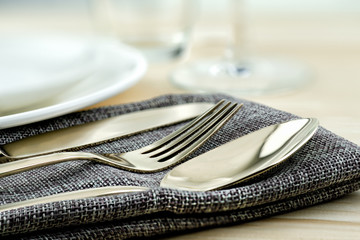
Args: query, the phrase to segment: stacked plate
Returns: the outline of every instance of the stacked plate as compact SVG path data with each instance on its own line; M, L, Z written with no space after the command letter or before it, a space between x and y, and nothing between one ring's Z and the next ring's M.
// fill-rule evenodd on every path
M96 103L126 90L136 83L144 75L147 65L143 56L136 50L113 39L95 38L87 38L71 36L42 35L0 36L0 84L1 88L0 101L0 129L16 126L50 118L68 113Z

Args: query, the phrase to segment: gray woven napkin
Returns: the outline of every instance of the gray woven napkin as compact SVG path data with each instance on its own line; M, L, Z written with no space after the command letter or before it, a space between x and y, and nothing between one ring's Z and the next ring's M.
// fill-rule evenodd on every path
M142 238L180 232L185 230L206 228L249 221L291 211L334 199L359 189L360 165L360 147L320 127L311 140L282 166L267 176L252 182L224 190L204 192L184 191L160 188L159 184L166 171L150 174L133 173L89 161L71 161L45 167L6 177L0 179L0 204L8 203L75 190L117 185L132 185L148 187L152 190L137 193L42 204L15 210L11 210L0 214L0 237L23 239L125 239L137 237ZM225 95L167 95L145 101L124 105L105 107L71 114L57 118L36 123L0 131L0 144L6 143L31 135L144 109L194 102L216 102L223 98L244 103L244 107L214 136L191 156L187 160L245 134L273 124L299 118L293 115L252 102L233 98ZM102 153L123 152L135 150L161 138L180 127L183 123L143 133L83 149L85 151Z

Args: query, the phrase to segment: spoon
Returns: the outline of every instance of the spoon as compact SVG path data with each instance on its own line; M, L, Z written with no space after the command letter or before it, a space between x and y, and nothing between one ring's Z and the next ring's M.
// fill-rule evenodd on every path
M206 191L226 188L239 183L251 180L270 171L281 164L304 145L313 135L316 131L319 124L317 119L312 118L295 120L263 128L241 137L196 157L176 167L165 176L162 180L160 186L163 187L194 191Z

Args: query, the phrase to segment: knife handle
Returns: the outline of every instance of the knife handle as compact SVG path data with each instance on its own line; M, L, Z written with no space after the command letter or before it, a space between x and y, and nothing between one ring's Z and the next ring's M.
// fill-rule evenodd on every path
M150 189L146 187L134 186L110 186L106 187L103 187L88 189L74 191L56 194L48 196L27 200L8 204L0 205L0 213L14 209L22 208L30 206L39 204L43 204L60 201L73 200L79 199L99 197L104 196L115 195L145 191L150 190Z

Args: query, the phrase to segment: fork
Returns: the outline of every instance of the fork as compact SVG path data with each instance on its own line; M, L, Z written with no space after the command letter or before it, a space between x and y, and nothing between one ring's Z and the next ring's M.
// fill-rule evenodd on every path
M198 148L221 128L242 106L242 104L234 103L225 100L221 100L216 105L181 128L165 137L145 147L129 152L113 154L100 154L85 152L61 152L22 159L10 162L4 163L0 165L0 177L6 176L36 168L72 160L88 160L135 172L153 172L160 171L178 163Z

